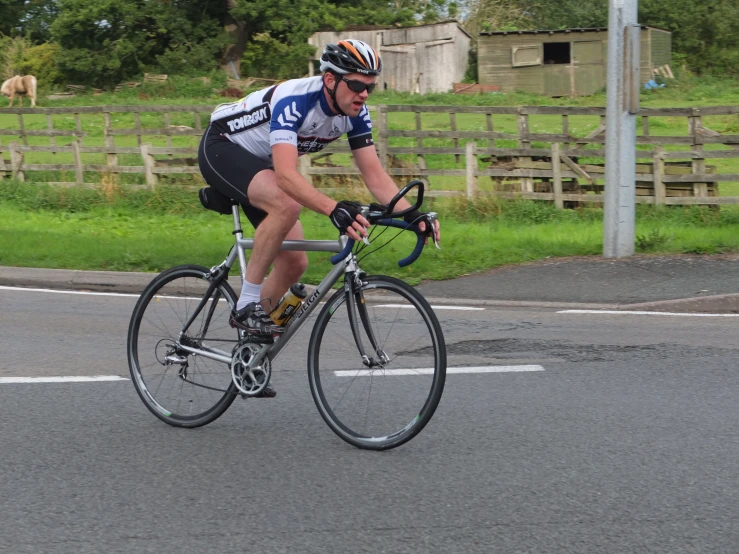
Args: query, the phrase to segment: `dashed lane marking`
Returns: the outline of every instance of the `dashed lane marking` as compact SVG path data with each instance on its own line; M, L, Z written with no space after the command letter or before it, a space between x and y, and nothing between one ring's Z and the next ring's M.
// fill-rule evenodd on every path
M337 377L392 376L427 375L434 373L433 368L409 368L407 369L398 369L384 370L380 369L372 370L345 370L333 371ZM481 366L459 367L447 367L447 374L489 373L514 372L525 372L544 371L543 367L539 365L518 365L516 366Z
M584 314L615 315L636 315L659 316L682 317L739 317L739 314L709 313L679 313L667 312L645 311L607 310L563 310L556 313Z
M86 382L100 382L123 381L128 381L129 379L118 376L58 376L56 377L0 377L0 384L22 384L53 383Z
M453 310L476 311L480 311L485 310L485 308L479 307L459 306L437 305L431 305L431 308L435 310ZM414 306L403 304L378 304L373 307L380 308L406 308L408 309L415 308Z

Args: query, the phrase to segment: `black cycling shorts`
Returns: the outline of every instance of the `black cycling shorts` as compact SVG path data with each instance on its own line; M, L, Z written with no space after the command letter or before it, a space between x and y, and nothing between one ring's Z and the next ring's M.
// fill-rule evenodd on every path
M256 174L265 169L273 169L272 165L222 136L210 133L209 127L201 140L198 152L198 161L200 170L206 182L221 193L240 204L251 224L256 228L266 216L266 212L250 204L248 197L248 186Z

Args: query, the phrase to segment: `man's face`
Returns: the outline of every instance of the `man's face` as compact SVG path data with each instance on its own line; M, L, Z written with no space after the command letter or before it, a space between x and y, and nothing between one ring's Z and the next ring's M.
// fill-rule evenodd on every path
M376 77L364 75L357 73L337 76L330 73L327 78L331 80L328 84L329 88L336 90L336 101L342 111L348 116L353 117L357 116L364 105L370 93L366 86L376 84ZM355 92L361 88L361 92Z

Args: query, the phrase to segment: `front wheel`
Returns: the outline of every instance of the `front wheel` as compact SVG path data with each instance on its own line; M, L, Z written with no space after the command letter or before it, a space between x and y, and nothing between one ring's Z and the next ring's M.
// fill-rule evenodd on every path
M364 276L353 282L349 299L343 286L326 303L315 322L308 357L308 369L312 395L320 413L331 429L342 439L359 448L381 450L397 447L415 437L430 420L440 401L446 377L446 348L440 325L432 309L420 293L402 281L386 276ZM365 357L360 352L361 344Z

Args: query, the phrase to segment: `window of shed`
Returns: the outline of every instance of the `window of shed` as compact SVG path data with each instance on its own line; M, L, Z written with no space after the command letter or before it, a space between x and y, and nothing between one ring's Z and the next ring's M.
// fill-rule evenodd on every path
M569 64L571 61L571 51L569 42L555 42L551 43L543 43L543 50L544 64Z
M511 48L512 60L512 67L522 67L527 66L538 65L542 64L539 45L525 45L523 46L516 46Z

